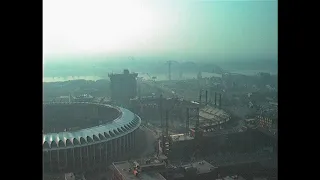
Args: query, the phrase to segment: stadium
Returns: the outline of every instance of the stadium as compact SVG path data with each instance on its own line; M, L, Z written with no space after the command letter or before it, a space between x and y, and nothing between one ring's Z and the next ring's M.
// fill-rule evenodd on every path
M43 162L44 172L60 173L65 172L79 172L105 166L127 154L134 149L136 142L136 134L141 122L141 118L125 108L111 106L111 105L84 102L50 103L43 104Z

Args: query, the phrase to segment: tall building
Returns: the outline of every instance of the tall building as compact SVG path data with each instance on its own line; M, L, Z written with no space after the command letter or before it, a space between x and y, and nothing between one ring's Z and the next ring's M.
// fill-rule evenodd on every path
M130 73L129 70L125 69L122 74L109 74L109 76L111 83L110 87L111 89L111 99L116 103L122 106L128 106L129 102L131 98L135 98L137 95L137 79L138 73Z

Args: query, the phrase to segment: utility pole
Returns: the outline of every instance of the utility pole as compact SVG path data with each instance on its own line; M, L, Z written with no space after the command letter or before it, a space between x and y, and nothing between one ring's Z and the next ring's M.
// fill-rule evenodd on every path
M162 148L163 154L165 154L167 156L170 150L170 144L169 131L168 133L169 129L169 110L166 110L165 120L166 119L165 123L166 121L165 125L165 129L163 129L162 138Z
M167 61L168 65L168 77L171 82L171 67L172 61Z
M216 108L217 104L217 93L215 92L214 105Z
M189 127L189 123L191 119L191 121L197 121L195 122L194 137L195 141L194 148L194 154L197 154L199 152L200 148L201 134L200 130L199 113L199 107L189 107L191 108L187 108L187 119L186 126Z
M201 107L204 103L202 101L202 96L205 95L205 106L207 103L207 97L208 93L206 90L204 93L203 89L200 89L199 96L199 106Z
M208 90L206 90L205 93L205 105L208 105Z
M202 104L202 89L200 89L199 98L199 106L203 105Z
M168 78L171 82L172 77L171 79L171 67L172 63L179 63L176 61L170 60L166 62L168 65Z
M223 94L219 93L219 107L221 110L222 107L222 103L221 105L222 99L221 100L222 96L222 95Z
M186 135L189 134L189 127L190 123L189 118L189 108L187 108L186 111Z
M161 93L159 100L159 108L160 118L161 130L161 134L163 131L163 127L164 129L163 124L163 118L162 115L163 111L162 107L163 109L162 105L163 101L162 103L163 97L162 99L162 95Z
M168 130L169 132L169 110L166 110L166 122L165 131L165 135L168 139L169 134Z

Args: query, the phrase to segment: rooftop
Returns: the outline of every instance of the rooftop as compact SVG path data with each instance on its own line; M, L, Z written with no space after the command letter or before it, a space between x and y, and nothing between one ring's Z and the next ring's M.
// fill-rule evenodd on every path
M172 140L172 141L176 142L177 141L181 141L190 140L194 139L194 138L188 135L184 134L172 134L174 135L170 135L170 136Z
M121 176L126 180L133 180L137 179L144 180L165 180L165 178L160 174L156 172L140 172L138 176L135 176L133 172L134 164L131 163L127 161L122 161L124 162L117 162L113 163L113 168L117 171L118 171Z
M201 111L206 112L210 114L217 115L215 116L223 117L228 116L226 112L221 109L216 108L208 106L207 106L203 108L202 107Z
M91 95L87 94L82 94L82 95L74 97L76 99L82 98L81 99L83 98L86 99L90 99L95 98Z
M246 180L241 176L228 176L224 177L217 180Z
M201 108L199 113L200 117L200 120L205 121L211 121L206 123L209 123L211 125L215 125L225 121L228 120L229 116L226 112L220 109L208 106Z
M111 78L120 77L118 78L122 77L126 77L130 76L133 77L137 77L138 75L138 73L133 73L128 71L130 70L125 69L122 74L112 73L111 72L108 76Z
M67 132L51 133L43 134L43 150L62 148L68 148L72 147L85 145L88 143L95 143L103 141L108 141L119 137L123 135L123 133L129 133L133 131L140 126L141 119L134 114L130 111L126 109L119 107L114 107L122 112L121 116L111 122L106 123L101 125L89 128L79 130L71 132ZM114 108L112 106L108 105L102 105L107 107ZM64 144L60 148L60 140ZM93 103L79 103L82 104L95 104ZM64 104L70 104L69 102ZM97 104L100 105L102 104Z
M70 102L70 97L68 96L61 96L53 99L55 100L53 101L58 102Z
M222 78L222 74L214 73L206 72L202 72L201 74L203 78L212 78L210 77Z
M70 96L60 96L59 98L61 99L66 98L70 98Z
M197 174L204 174L209 173L215 170L218 167L215 167L206 161L202 160L204 161L200 161L192 163L189 164L184 166L185 168L192 167L197 169Z

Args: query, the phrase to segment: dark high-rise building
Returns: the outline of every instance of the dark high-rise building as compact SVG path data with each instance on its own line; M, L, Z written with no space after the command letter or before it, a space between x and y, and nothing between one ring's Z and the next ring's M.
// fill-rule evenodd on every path
M125 69L123 73L124 74L109 74L109 77L111 82L110 86L111 90L111 99L118 104L123 106L127 106L128 105L131 98L135 98L137 95L137 79L138 73L130 73L129 70Z

